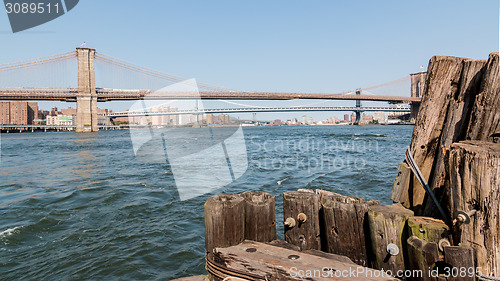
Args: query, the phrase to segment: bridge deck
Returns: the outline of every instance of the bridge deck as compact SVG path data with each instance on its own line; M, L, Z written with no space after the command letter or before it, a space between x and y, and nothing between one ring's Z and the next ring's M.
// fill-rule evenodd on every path
M154 116L171 115L186 115L190 114L193 115L204 114L227 113L242 113L265 112L285 112L318 111L361 111L359 112L370 111L395 112L404 113L410 113L411 109L408 107L399 108L383 107L255 107L253 108L234 108L214 109L192 110L162 111L158 111L154 112L150 111L132 111L114 112L106 114L109 117Z
M421 98L411 97L387 96L365 95L357 95L314 93L290 93L268 92L201 92L197 93L187 92L152 92L145 90L127 90L105 89L97 89L98 101L127 100L133 100L148 99L152 100L207 99L222 99L227 100L231 99L248 100L282 100L305 99L345 100L385 101L393 103L404 102L420 102ZM0 88L0 100L52 100L75 101L79 90L74 88L62 89L47 89L25 88Z

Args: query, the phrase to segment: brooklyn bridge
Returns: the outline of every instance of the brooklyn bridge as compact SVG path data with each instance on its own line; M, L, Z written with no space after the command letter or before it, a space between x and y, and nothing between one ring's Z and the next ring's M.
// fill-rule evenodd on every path
M250 106L239 103L229 102L240 106L233 107L180 110L173 112L150 112L146 110L109 113L109 117L156 115L222 113L316 111L352 111L356 113L356 122L360 121L360 116L362 111L411 112L412 117L416 116L420 103L423 84L426 74L425 72L416 73L404 78L371 87L340 93L299 93L277 92L254 92L238 91L202 83L195 83L196 91L163 91L157 82L182 83L189 84L194 82L180 77L167 74L133 64L99 53L95 49L87 48L78 48L74 51L47 57L0 65L0 100L37 100L77 102L76 127L76 132L91 132L98 131L97 112L97 102L137 100L217 100L222 101L239 100L352 100L356 102L355 106L348 107L332 106ZM142 88L127 87L122 89L118 88L100 87L96 83L96 64L100 64L102 68L108 69L107 78L114 81L119 80L127 82L139 80L148 82L141 84ZM411 78L411 90L409 96L378 95L366 94L369 90L386 86L403 81ZM361 101L368 101L387 102L391 104L408 104L403 107L361 107ZM74 78L70 77L72 71L66 71L75 63L77 71ZM68 80L76 80L77 86L63 86L71 84ZM135 73L134 79L129 75ZM49 85L53 80L55 85Z

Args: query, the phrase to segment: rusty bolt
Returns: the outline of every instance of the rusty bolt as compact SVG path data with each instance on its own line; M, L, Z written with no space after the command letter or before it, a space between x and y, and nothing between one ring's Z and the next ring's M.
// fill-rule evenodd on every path
M471 210L467 212L459 210L458 213L457 218L452 222L455 224L457 222L465 224L469 224L471 220L471 216L475 215L477 211L475 210Z

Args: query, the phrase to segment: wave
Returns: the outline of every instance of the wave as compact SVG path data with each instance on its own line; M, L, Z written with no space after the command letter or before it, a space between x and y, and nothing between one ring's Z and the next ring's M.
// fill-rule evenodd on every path
M0 233L0 238L8 237L14 234L19 233L22 226L18 226L20 227L16 227L5 230L1 232Z

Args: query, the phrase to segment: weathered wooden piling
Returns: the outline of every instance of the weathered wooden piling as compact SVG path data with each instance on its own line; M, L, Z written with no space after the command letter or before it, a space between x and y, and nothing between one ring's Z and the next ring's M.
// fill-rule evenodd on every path
M474 249L470 247L453 246L449 246L444 248L444 261L449 269L444 273L450 276L446 279L449 281L476 281L476 266Z
M414 277L409 280L422 281L433 281L438 280L430 274L430 271L433 270L434 264L439 260L438 249L438 245L435 243L429 243L415 236L410 236L407 241L408 257L408 269L416 273Z
M373 205L368 207L368 217L370 236L370 241L372 248L373 257L372 262L372 268L379 269L390 270L393 272L400 270L405 270L405 261L404 256L406 249L406 242L405 227L408 217L412 216L413 212L399 205Z
M461 242L461 245L473 247L477 249L478 266L484 268L500 268L500 143L494 143L479 141L466 141L453 144L449 153L448 173L450 178L451 200L450 207L453 212L453 218L458 218L459 211L468 212L473 211L469 216L470 222L455 221L455 245Z
M204 205L205 225L205 247L208 253L217 247L227 247L239 244L244 240L245 232L245 202L242 196L235 194L222 194L218 195L215 195L209 198Z
M285 241L298 246L303 250L314 249L321 249L319 216L319 196L313 192L299 191L283 192L284 220L285 218Z
M245 239L261 242L269 242L275 240L277 237L275 215L275 197L266 192L258 191L254 191L252 192L245 192L240 195L245 199Z
M423 175L439 199L444 193L444 163L442 147L447 146L463 137L467 121L467 117L482 80L483 68L487 61L472 60L463 58L435 56L429 62L427 79L424 88L424 92L410 147L411 152ZM431 201L429 212L423 213L427 203L423 201L426 197L425 190L414 176L410 184L409 196L401 196L406 201L400 201L403 205L412 208L418 214L433 215L435 212Z
M449 239L450 233L449 227L441 220L435 219L428 217L424 217L416 216L414 217L410 217L407 224L408 228L408 237L415 236L427 242L432 242L438 244L443 238L450 243Z
M433 57L429 63L427 79L424 88L422 103L413 134L410 150L425 179L447 215L454 223L450 230L452 235L451 244L472 247L477 251L477 266L484 268L500 268L500 201L500 144L498 144L500 133L500 90L499 53L491 53L487 61L452 57ZM394 185L391 199L415 211L416 214L437 217L436 206L408 168L403 162L399 168L399 173ZM429 242L435 242L441 231L435 232L434 238L419 234L419 225L410 221L410 233Z
M373 201L365 202L363 198L342 195L327 191L317 190L321 200L320 221L322 233L322 250L331 253L341 255L348 257L354 262L365 267L369 265L368 252L370 247L369 243L368 226L366 219L369 206L381 204L377 201Z

